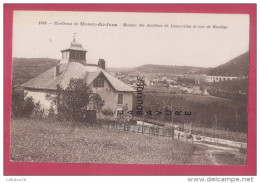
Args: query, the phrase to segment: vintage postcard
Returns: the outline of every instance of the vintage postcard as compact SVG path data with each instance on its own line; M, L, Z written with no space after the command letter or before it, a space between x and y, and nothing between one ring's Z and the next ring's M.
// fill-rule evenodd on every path
M10 163L53 163L145 165L183 165L214 166L247 166L248 158L248 130L250 121L248 121L250 49L250 14L184 13L114 12L56 11L34 11L14 10L13 14L12 55L12 83L10 135Z

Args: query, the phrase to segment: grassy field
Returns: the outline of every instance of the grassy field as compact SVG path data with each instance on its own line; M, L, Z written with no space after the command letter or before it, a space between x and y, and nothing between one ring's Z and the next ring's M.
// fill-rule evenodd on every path
M11 160L14 161L39 162L61 162L84 163L113 163L148 164L210 164L210 161L206 158L202 158L194 157L194 153L199 151L203 152L203 147L183 142L179 142L175 140L165 139L157 137L127 132L121 132L114 130L110 130L97 126L90 126L78 123L68 122L53 122L49 120L18 119L12 119L11 126Z
M147 86L146 85L144 90L146 94L153 94L153 96L158 96L175 97L182 97L186 100L192 102L204 104L208 104L216 102L223 103L231 103L231 100L229 99L222 98L209 95L200 95L188 94L184 94L178 91L182 91L179 89L174 89L177 93L178 94L171 93L174 91L172 90L170 90L165 87Z
M70 122L61 122L49 120L21 119L11 119L11 152L10 156L12 161L31 162L59 162L82 163L104 163L127 164L172 164L215 165L219 164L228 165L244 165L246 162L246 152L232 152L226 151L218 152L219 150L206 145L194 144L187 142L180 141L154 136L115 130L115 129L110 130L104 127L97 125L88 125L80 123Z

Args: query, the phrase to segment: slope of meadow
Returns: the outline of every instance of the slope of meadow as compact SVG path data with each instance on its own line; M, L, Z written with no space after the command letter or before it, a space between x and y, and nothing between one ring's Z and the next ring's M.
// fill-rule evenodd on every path
M18 119L12 119L11 126L11 160L14 161L37 162L60 162L83 163L104 163L137 164L210 164L210 161L205 158L193 157L195 152L202 151L202 147L192 144L164 138L127 132L122 132L115 130L109 130L106 128L94 125L85 125L80 123L64 122L55 122L48 120Z

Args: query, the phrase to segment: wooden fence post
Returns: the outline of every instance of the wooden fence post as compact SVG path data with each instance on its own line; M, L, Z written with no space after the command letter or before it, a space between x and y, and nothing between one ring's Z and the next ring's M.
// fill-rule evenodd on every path
M174 127L172 127L172 133L171 131L172 139L174 139Z
M144 129L143 131L144 124L144 121L143 120L142 127L142 135L143 133Z
M152 130L153 129L152 131L154 132L152 132L155 137L154 123L154 120L153 122Z

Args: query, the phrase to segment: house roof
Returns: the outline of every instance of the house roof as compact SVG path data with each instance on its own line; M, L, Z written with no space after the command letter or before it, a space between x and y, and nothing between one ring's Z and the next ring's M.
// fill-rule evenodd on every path
M85 81L89 84L87 85L91 85L95 78L102 74L108 81L115 91L128 92L134 92L135 90L131 87L120 80L113 76L105 70L96 65L82 65L81 63L75 62L68 62L70 63L66 63L60 64L60 71L58 76L56 76L56 67L54 67L41 74L25 83L21 86L25 88L37 89L46 90L56 90L58 85L62 88L66 88L69 83L71 78L80 79L86 80Z

